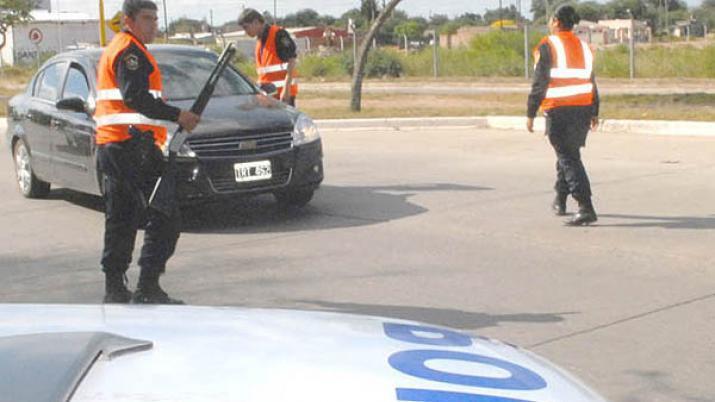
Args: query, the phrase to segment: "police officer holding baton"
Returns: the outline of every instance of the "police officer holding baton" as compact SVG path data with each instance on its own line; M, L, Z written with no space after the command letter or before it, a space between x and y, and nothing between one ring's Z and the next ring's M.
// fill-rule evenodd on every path
M584 146L589 129L596 129L598 125L599 99L593 71L593 54L588 45L577 37L571 30L580 19L574 8L568 4L557 9L550 22L551 35L543 38L535 50L534 55L536 62L535 75L528 101L527 118L527 130L533 132L534 118L540 106L544 111L546 118L546 134L556 153L557 159L557 178L555 186L556 194L552 207L556 215L565 215L567 198L569 194L578 202L579 208L578 213L566 224L574 226L586 225L596 221L597 217L591 198L591 189L589 179L581 159L580 148Z
M157 4L149 0L125 0L123 4L124 30L116 35L103 52L97 70L97 105L94 117L97 124L96 136L98 168L103 175L103 187L105 202L105 224L104 247L101 264L106 278L104 303L124 303L183 304L178 300L170 297L159 285L159 277L164 272L166 263L174 251L179 235L179 214L177 206L169 217L147 208L147 198L163 168L163 158L161 147L165 144L167 135L166 122L176 122L190 132L199 122L199 115L166 104L162 99L162 79L158 64L145 46L154 40L158 32ZM144 242L138 264L141 269L137 290L133 294L127 287L125 274L131 261L137 230L142 219L146 220Z

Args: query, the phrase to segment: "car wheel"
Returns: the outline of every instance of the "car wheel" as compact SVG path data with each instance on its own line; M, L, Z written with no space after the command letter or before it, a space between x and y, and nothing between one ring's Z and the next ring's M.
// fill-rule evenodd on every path
M13 151L17 182L20 193L25 197L30 198L41 198L47 195L50 190L50 183L45 182L37 178L32 171L31 162L31 156L28 147L22 139L19 139L14 146Z
M311 200L315 191L311 189L309 190L299 190L284 192L278 192L274 193L276 200L281 208L290 207L288 206L302 207L306 206Z

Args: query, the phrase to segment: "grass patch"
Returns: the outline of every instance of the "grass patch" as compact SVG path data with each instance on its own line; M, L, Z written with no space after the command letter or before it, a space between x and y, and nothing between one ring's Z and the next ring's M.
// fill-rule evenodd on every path
M410 94L362 94L362 111L358 113L349 110L350 93L343 91L311 92L302 91L298 99L298 107L316 119L324 119L386 117L420 117L506 115L525 116L526 104L526 96L519 94L485 94L462 96L439 95L427 96L417 96ZM600 114L603 119L677 120L715 121L715 94L674 94L672 95L615 95L602 97Z

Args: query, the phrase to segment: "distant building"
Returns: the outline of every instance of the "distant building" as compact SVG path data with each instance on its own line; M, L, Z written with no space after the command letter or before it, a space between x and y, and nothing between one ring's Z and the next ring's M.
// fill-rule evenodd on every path
M33 20L26 24L11 27L6 34L6 43L0 54L0 58L3 65L30 64L37 62L38 57L78 48L99 46L99 21L83 13L70 13L66 12L52 13L43 9L32 11ZM106 32L108 42L113 37L114 33L107 27Z
M616 19L612 20L599 20L597 25L605 26L610 30L606 44L615 43L619 43L623 44L629 42L631 35L631 19ZM650 28L645 21L634 20L633 22L634 30L633 35L635 42L650 42L652 38L652 33Z
M600 45L604 45L609 43L612 41L610 29L606 25L601 25L595 22L584 20L574 27L574 33L581 39L589 44Z
M684 38L691 37L705 37L707 34L707 29L706 25L692 21L677 21L671 28L671 35L678 37Z

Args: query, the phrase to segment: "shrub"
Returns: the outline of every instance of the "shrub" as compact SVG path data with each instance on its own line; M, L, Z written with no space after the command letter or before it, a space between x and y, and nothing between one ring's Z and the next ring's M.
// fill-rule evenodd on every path
M402 63L396 51L378 49L374 49L369 52L368 57L364 71L364 76L372 78L375 77L400 77L404 71ZM345 53L343 60L344 69L352 76L354 63L353 58L351 53Z
M300 77L317 78L337 78L345 76L347 72L344 67L342 55L321 56L312 54L302 56L298 58L299 62L298 69Z

